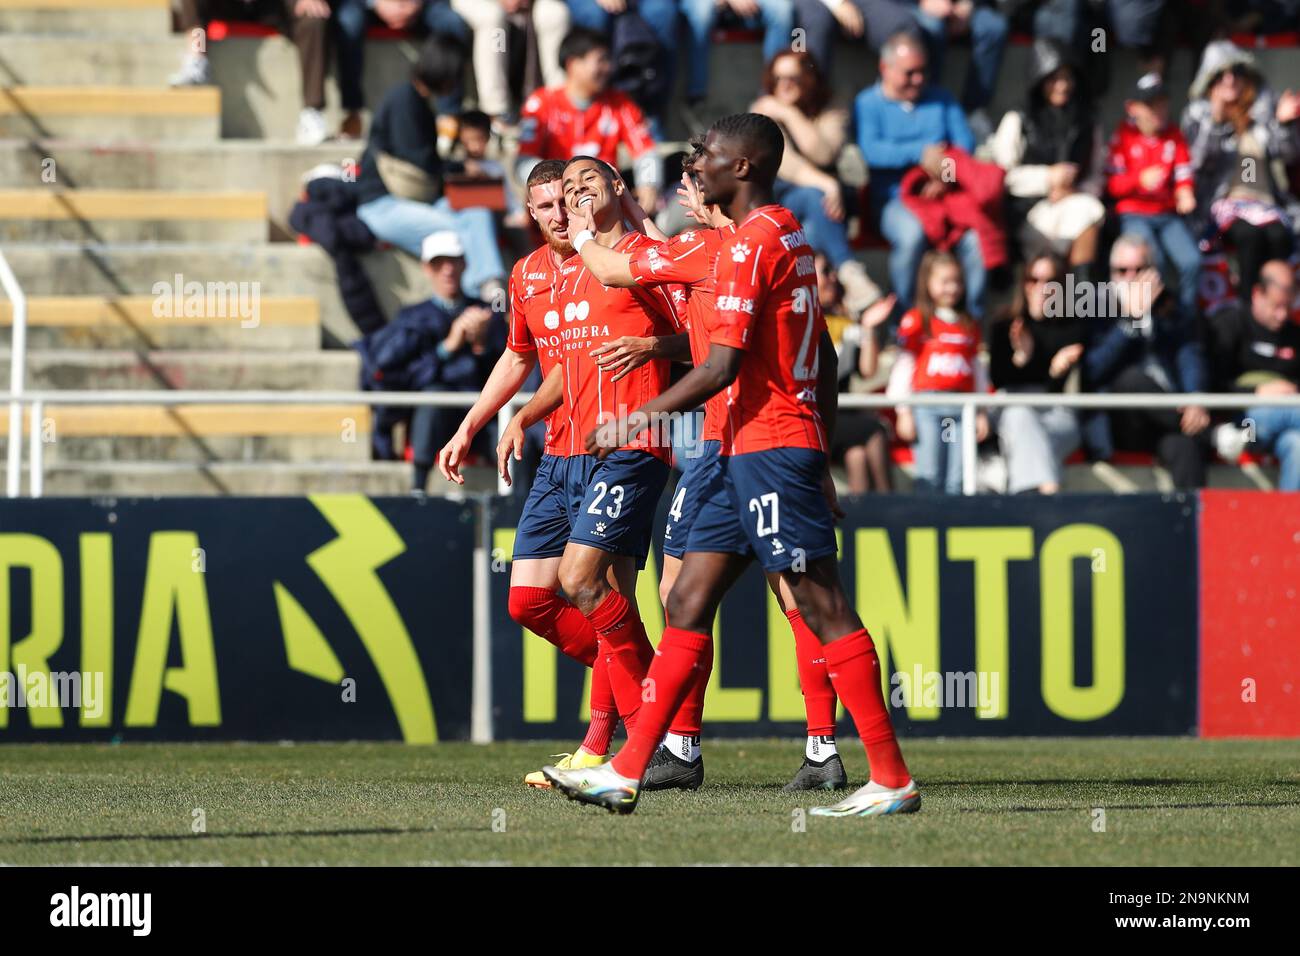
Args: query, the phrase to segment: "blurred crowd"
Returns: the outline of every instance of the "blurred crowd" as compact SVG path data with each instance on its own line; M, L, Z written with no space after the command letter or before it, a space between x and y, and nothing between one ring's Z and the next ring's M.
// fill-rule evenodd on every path
M1272 84L1253 53L1226 38L1237 31L1259 36L1300 29L1300 0L331 0L182 0L181 26L191 31L216 18L258 20L291 36L302 58L301 143L366 135L360 167L308 183L309 234L334 254L344 297L361 330L367 387L477 391L502 347L508 263L529 248L529 213L516 185L540 159L590 153L622 168L641 205L667 227L685 228L673 201L683 154L664 143L672 121L699 130L708 125L709 47L719 25L760 30L765 62L749 108L777 120L787 135L777 198L799 216L818 255L820 298L839 347L843 389L886 391L898 401L890 411L844 413L835 449L852 492L890 491L890 464L908 446L917 490L954 493L961 489L960 393L972 391L1162 393L1224 391L1291 395L1300 383L1300 327L1294 318L1297 201L1291 190L1300 160L1300 94ZM1265 406L1226 416L1196 406L1083 414L1055 405L978 416L982 487L1014 493L1053 493L1071 456L1110 461L1117 450L1153 454L1179 488L1201 487L1214 455L1235 463L1244 450L1278 459L1283 489L1300 489L1300 413ZM389 320L379 312L353 257L379 242L404 250L422 261L432 295ZM428 36L408 80L383 93L363 131L363 40L376 27ZM434 410L383 414L375 454L396 455L390 427L405 422L418 487L457 414ZM878 78L863 90L835 90L827 80L837 40L862 44L878 62ZM1181 115L1171 115L1168 65L1176 50L1197 63ZM1028 75L1002 77L1003 52L1013 32L1033 39ZM324 77L332 54L346 114L339 130L325 128ZM969 65L959 91L940 85L941 63L952 44L969 46ZM1110 54L1119 48L1138 58L1141 77L1122 91L1112 86ZM204 48L193 44L174 82L212 82ZM1208 262L1221 262L1233 294L1206 303L1201 281ZM990 108L1000 83L1025 87L1022 105L995 117ZM953 405L908 405L907 395L953 392ZM862 252L883 246L888 267L870 276ZM1097 106L1106 92L1123 107L1109 116ZM466 110L466 80L473 73L476 109Z

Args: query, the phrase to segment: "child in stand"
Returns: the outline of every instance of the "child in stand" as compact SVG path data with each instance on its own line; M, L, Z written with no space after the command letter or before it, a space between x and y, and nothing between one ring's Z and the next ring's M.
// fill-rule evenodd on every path
M898 332L899 346L913 361L910 389L913 393L964 393L988 391L987 374L979 359L980 333L978 322L965 311L965 291L960 263L951 253L932 251L926 253L919 266L915 307L903 315ZM899 407L897 426L899 438L914 442L914 479L916 492L962 494L962 444L960 403L950 405ZM982 410L977 413L977 438L982 441L988 431L988 418Z
M465 175L484 180L502 180L505 195L506 207L503 223L507 228L526 228L528 221L520 197L508 175L504 164L487 156L492 137L491 119L487 114L475 109L461 113L458 123L457 142L463 155L462 170Z
M1178 301L1188 315L1195 314L1201 262L1199 247L1183 217L1195 211L1194 179L1188 146L1178 126L1169 122L1168 96L1159 74L1147 74L1139 79L1130 98L1125 101L1126 118L1115 131L1110 144L1107 188L1120 218L1120 233L1135 233L1145 238L1157 256L1157 264L1168 277L1167 263L1171 263L1178 279Z

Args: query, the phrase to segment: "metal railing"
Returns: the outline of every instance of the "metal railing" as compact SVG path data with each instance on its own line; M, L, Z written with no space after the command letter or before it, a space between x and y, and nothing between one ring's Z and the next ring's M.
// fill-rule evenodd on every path
M9 391L15 397L9 398L9 423L7 457L7 497L18 497L20 488L21 468L22 397L25 383L26 333L27 305L26 298L4 254L0 250L0 284L12 305L11 342L11 365Z
M268 404L273 405L338 405L470 407L479 396L471 392L422 392L174 391L119 390L111 391L26 391L19 387L0 393L0 402L9 402L10 412L7 485L9 497L17 497L20 491L22 407L32 408L29 440L29 495L39 498L43 485L43 446L41 424L46 405L84 406L117 405L159 406ZM976 493L977 453L975 437L978 410L1011 407L1064 407L1077 410L1143 408L1177 409L1194 404L1210 410L1230 410L1254 407L1287 407L1300 409L1300 395L1262 397L1252 394L1182 393L1178 394L1032 393L920 393L902 399L881 394L840 394L840 409L890 408L902 405L914 407L959 407L962 439L963 494ZM497 413L499 432L507 426L513 410L531 399L531 393L519 393ZM498 494L509 494L509 487L498 477ZM0 282L4 279L3 259L0 255Z

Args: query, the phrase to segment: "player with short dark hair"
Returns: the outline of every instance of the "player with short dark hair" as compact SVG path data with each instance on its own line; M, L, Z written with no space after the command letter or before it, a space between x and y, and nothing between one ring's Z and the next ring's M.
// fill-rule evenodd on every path
M581 253L584 263L603 284L624 287L679 283L686 289L686 310L691 360L697 364L707 361L709 349L708 323L715 306L714 273L719 252L736 227L716 206L704 206L695 182L694 165L701 154L699 150L686 160L680 192L691 216L702 228L687 230L664 242L624 254L588 242ZM784 581L773 590L794 632L799 679L805 702L808 734L803 765L785 789L790 792L814 789L839 789L847 786L847 776L835 742L835 715L837 700L826 671L821 644L803 620ZM727 417L726 394L719 393L706 400L704 422L698 446L679 458L680 478L674 490L664 535L660 593L665 605L679 573L688 538L711 476L718 469L723 427ZM700 745L704 692L712 668L713 644L708 642L693 683L650 764L650 773L641 789L658 789L650 779L687 779L704 774ZM570 217L575 232L587 224L581 209Z
M852 715L867 751L873 779L838 805L813 809L814 815L863 816L916 811L921 797L901 754L884 700L877 651L839 581L827 454L837 395L834 353L817 298L813 252L797 219L773 201L773 186L783 147L782 133L772 120L754 113L724 117L709 130L697 168L705 202L716 203L737 225L734 237L725 243L716 268L716 297L708 357L669 390L639 408L637 419L608 422L586 436L587 447L601 457L619 436L638 436L637 425L664 413L688 410L726 389L727 407L719 467L691 530L680 574L667 602L668 624L647 677L657 693L643 707L626 745L610 763L582 771L544 767L546 778L571 798L628 814L636 808L642 776L708 645L720 599L756 556L770 579L786 582L806 623L823 644L830 681Z

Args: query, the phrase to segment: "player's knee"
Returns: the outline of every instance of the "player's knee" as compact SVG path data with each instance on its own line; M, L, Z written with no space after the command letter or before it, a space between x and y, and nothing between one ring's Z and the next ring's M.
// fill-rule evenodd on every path
M508 612L512 620L537 634L546 634L549 629L548 624L553 602L557 597L552 594L552 602L539 599L536 588L511 587L508 596Z
M707 621L707 601L697 593L687 593L683 589L674 587L664 600L667 624L676 628L704 633L708 632L711 623Z
M580 566L570 567L562 566L560 570L560 586L571 602L584 614L589 614L599 603L610 589L601 577Z

